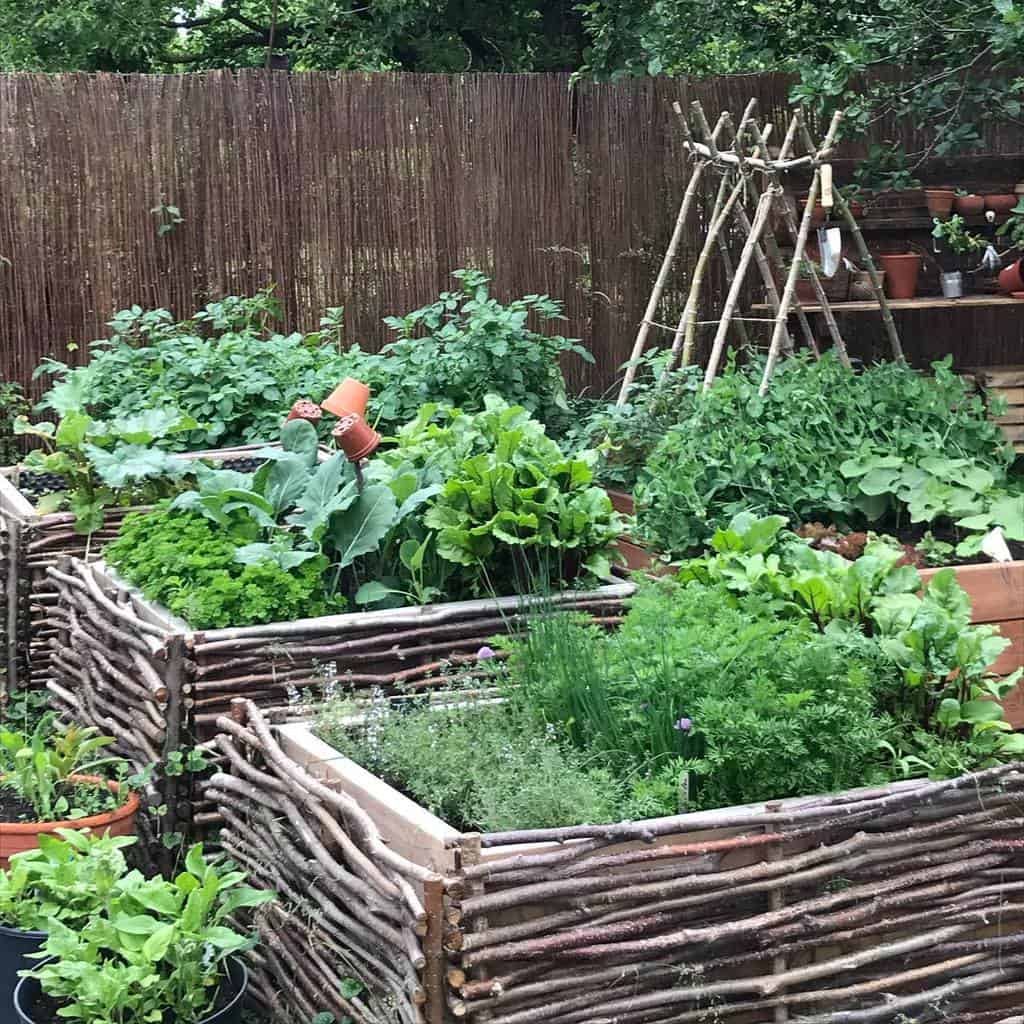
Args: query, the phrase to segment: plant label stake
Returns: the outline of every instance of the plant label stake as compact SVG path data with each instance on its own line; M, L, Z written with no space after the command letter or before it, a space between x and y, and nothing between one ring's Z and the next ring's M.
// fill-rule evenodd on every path
M820 169L822 196L821 202L825 211L826 225L818 229L818 239L823 275L828 278L832 278L838 269L842 244L841 231L838 227L832 226L832 214L834 203L832 168L831 164L825 162Z

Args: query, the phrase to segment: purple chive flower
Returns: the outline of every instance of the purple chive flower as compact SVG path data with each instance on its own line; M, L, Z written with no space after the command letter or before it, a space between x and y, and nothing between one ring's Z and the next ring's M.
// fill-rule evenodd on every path
M490 646L484 645L478 651L476 657L478 661L490 659L496 657L496 653Z
M687 717L682 717L674 723L674 729L684 733L689 733L693 726L693 720Z

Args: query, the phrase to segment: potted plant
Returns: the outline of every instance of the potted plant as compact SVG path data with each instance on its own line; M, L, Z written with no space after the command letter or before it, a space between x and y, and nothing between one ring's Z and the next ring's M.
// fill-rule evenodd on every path
M255 908L274 899L274 894L243 885L244 875L205 858L200 843L187 852L184 871L171 881L158 877L146 879L137 870L119 877L107 895L103 909L76 929L53 918L40 957L47 957L33 970L25 972L14 993L14 1007L20 1024L48 1024L53 1020L167 1022L178 1024L238 1024L249 977L239 954L253 947L254 941L231 927L230 916L242 908Z
M138 796L128 790L124 782L106 779L94 773L99 769L114 764L124 764L120 759L95 756L112 742L112 737L102 736L96 728L71 726L61 733L53 729L53 713L43 716L30 734L7 730L0 731L0 866L6 869L11 855L39 846L40 837L67 827L106 831L113 835L134 834L134 821L139 805Z
M888 297L894 299L912 299L916 294L922 259L920 252L905 252L880 255L879 262L886 275L885 284Z
M1019 251L1024 249L1024 192L1019 197L1007 220L996 231L997 236L1004 239L1014 249ZM1000 290L1010 294L1024 289L1024 270L1021 259L1016 259L1000 272L998 279Z
M134 837L97 836L73 829L59 829L57 835L42 835L38 848L13 855L8 871L0 872L0 1005L10 1007L20 971L32 966L30 955L38 952L44 942L52 920L56 919L70 928L81 928L103 905L115 881L128 871L122 850L136 841Z
M976 216L982 214L985 208L985 196L958 190L956 194L955 207L957 213L966 216Z
M939 256L942 269L940 276L943 295L948 298L963 296L964 291L963 280L963 265L971 254L980 252L986 248L985 238L966 230L963 218L960 214L953 214L946 222L935 218L932 236L935 241L935 251Z

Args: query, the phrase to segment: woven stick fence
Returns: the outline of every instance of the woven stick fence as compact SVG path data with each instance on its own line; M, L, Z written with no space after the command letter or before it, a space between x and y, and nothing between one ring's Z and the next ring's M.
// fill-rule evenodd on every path
M225 767L210 783L226 820L223 844L258 880L281 895L274 917L262 927L269 954L257 968L258 993L285 1020L299 1022L320 1009L350 1015L361 1024L398 1020L500 1024L652 1024L656 1022L854 1024L907 1020L1011 1024L1024 996L1024 782L1020 765L1007 765L944 782L916 781L834 795L619 824L474 835L448 831L445 871L393 850L422 826L423 813L404 826L395 818L405 798L394 792L390 804L360 803L343 757L328 761L289 756L283 734L254 705L239 703L220 724ZM372 870L411 885L421 904L392 892L417 941L411 953L386 918L380 891L366 876ZM364 981L369 995L394 1001L388 1012L347 1002L338 994L346 976ZM381 958L404 975L375 970ZM421 983L408 987L410 963Z
M152 603L117 578L102 564L67 558L47 572L59 598L46 619L53 676L47 683L52 701L64 715L83 725L94 725L116 737L116 751L140 770L166 760L170 754L214 739L218 721L236 698L245 698L284 717L299 713L305 703L332 686L389 693L428 690L472 668L480 647L550 607L578 611L609 628L621 621L624 602L636 589L631 583L606 586L592 592L570 591L541 598L501 598L341 615L256 626L197 631ZM186 778L167 777L160 792L154 783L149 798L167 806L165 826L187 832L220 825L220 811Z
M145 506L107 508L103 526L87 536L76 531L74 514L66 512L40 514L19 487L32 476L17 466L0 469L0 606L0 683L5 685L0 694L21 687L43 689L51 673L49 649L56 632L47 621L58 599L57 590L47 578L47 570L66 556L94 560L100 558L106 545L116 539L126 515L147 510ZM250 461L253 454L268 446L259 444L184 453L178 457L188 461L204 460L229 467ZM329 451L322 448L320 458L329 457Z

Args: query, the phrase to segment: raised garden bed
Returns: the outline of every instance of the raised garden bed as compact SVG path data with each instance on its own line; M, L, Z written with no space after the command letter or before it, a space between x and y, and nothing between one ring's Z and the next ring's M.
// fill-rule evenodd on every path
M117 738L116 751L140 769L164 760L169 754L211 739L234 698L245 698L262 707L302 713L302 704L334 685L365 690L428 689L459 673L460 667L472 663L489 638L507 632L550 604L587 613L607 627L619 623L624 601L636 590L632 583L611 584L592 591L569 591L543 598L511 597L346 614L256 626L196 631L128 586L101 562L66 559L49 573L60 600L49 612L53 677L48 683L56 707L78 723L96 726ZM188 784L167 778L162 796L171 823L192 813L197 828L218 824L215 810L196 799Z
M1024 998L1024 906L1016 893L1024 866L1018 809L1024 784L1019 765L1009 765L943 782L904 782L880 788L620 824L463 835L327 746L299 722L272 727L254 705L238 702L217 741L228 764L210 783L225 821L224 848L261 884L278 892L281 900L260 926L268 946L256 969L257 993L274 1012L297 1021L323 1010L362 1022L486 1020L491 1024L564 1024L723 1021L748 1024L797 1018L822 1024L906 1020L997 1021Z
M144 510L145 506L107 508L102 528L88 535L74 531L75 516L69 512L40 514L21 486L30 476L14 466L0 469L0 683L6 673L6 687L11 690L21 687L43 688L50 673L48 648L53 634L45 623L57 599L56 590L47 578L47 570L65 556L93 560L100 558L104 547L116 538L126 515ZM255 452L272 445L263 444L185 453L178 457L187 460L208 460L232 469L248 463ZM321 459L330 455L324 448Z

